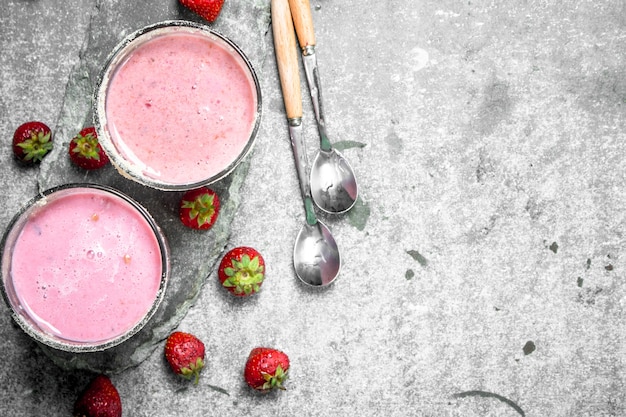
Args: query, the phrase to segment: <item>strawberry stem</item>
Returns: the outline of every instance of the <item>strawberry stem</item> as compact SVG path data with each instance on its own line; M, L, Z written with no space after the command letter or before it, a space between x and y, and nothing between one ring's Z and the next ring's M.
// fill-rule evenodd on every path
M273 375L268 373L263 373L263 377L266 381L261 388L264 390L270 390L276 388L283 390L285 390L283 383L287 378L287 372L282 370L284 369L279 365L278 365Z
M98 139L90 133L84 136L79 136L74 139L76 146L73 150L74 153L79 153L83 157L87 159L91 159L100 160L100 156L98 150Z
M252 258L247 254L242 256L241 260L239 261L233 258L231 261L233 267L228 267L224 269L224 272L228 278L223 283L224 286L234 288L234 292L239 295L244 294L248 295L254 292L258 292L264 279L264 267L260 263L260 259L256 256Z
M41 161L46 154L52 149L51 134L48 132L37 131L32 133L30 138L22 142L17 144L25 152L24 160L28 161L37 162Z
M195 363L191 363L188 367L181 368L180 372L183 377L188 380L194 379L194 384L197 385L199 381L200 373L203 367L204 367L204 363L203 359L199 357Z
M204 194L194 200L190 201L185 200L182 205L183 208L190 208L189 216L192 220L197 218L197 222L199 226L209 223L211 219L215 212L214 195Z

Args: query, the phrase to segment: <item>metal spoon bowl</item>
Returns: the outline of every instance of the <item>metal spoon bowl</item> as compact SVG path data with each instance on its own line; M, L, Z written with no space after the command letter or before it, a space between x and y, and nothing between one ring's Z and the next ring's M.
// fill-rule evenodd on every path
M343 213L351 209L355 204L358 195L358 191L355 177L351 167L345 158L335 149L328 151L320 149L313 162L310 176L312 197L316 205L322 210L328 213L335 214Z
M316 42L309 0L288 0L302 54L303 63L316 119L320 138L320 149L314 160L310 175L311 191L314 202L324 212L335 214L343 213L349 210L354 206L358 196L358 188L355 174L351 166L341 153L333 148L328 137L322 103L321 83L315 51Z
M315 225L310 225L305 223L298 234L294 248L294 264L296 273L302 282L308 285L315 286L325 286L333 282L339 273L340 267L340 257L337 245L328 227L318 220Z

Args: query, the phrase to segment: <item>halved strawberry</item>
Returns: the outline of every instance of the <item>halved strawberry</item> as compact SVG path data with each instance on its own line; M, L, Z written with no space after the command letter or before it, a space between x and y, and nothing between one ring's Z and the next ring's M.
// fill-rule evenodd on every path
M244 379L249 386L254 389L263 392L268 392L273 389L285 389L283 385L288 376L288 372L290 365L289 357L283 352L273 348L262 347L258 347L251 350L244 369Z
M120 396L118 391L111 381L106 375L100 374L94 378L80 397L74 404L73 417L122 417L122 405Z
M109 163L109 158L103 150L98 139L97 133L94 127L88 127L83 129L70 141L69 148L69 155L72 162L76 165L84 169L91 170L97 169L102 167Z
M180 219L185 226L196 229L209 229L216 222L220 209L220 201L217 194L212 190L206 187L199 187L201 188L187 191L180 200L179 211L179 215Z
M265 261L259 252L254 248L242 246L229 250L221 261L218 270L218 277L222 285L230 292L236 296L249 296L259 291L265 277Z
M43 158L53 147L51 130L46 124L36 121L30 121L19 126L14 133L12 145L14 154L17 160L28 165L40 162Z
M198 383L200 373L204 366L205 350L205 344L193 334L177 331L169 335L164 348L166 359L174 373L181 376L186 379L194 379L194 384Z
M200 16L207 21L212 22L216 20L223 6L224 0L179 0L181 4Z

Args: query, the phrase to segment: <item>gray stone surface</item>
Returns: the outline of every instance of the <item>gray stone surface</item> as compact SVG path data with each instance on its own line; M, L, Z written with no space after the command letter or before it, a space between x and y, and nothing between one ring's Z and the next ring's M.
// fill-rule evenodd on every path
M261 79L264 103L262 126L228 226L226 248L244 244L258 247L266 259L268 276L261 293L249 300L236 300L220 289L211 261L194 267L207 276L194 304L169 324L197 334L208 345L208 365L198 387L190 387L171 374L163 358L161 340L143 351L138 365L111 374L123 398L126 416L229 415L268 416L618 416L626 414L624 239L626 111L626 2L605 0L564 2L514 1L312 1L329 131L359 175L362 199L351 213L337 217L321 216L337 238L344 261L340 278L328 289L312 292L296 280L291 262L292 244L304 218L288 137L273 52L267 0L227 2L215 28L246 46ZM15 166L9 145L13 130L24 120L39 119L60 128L56 137L67 143L74 129L86 122L89 96L77 94L114 41L143 24L173 17L197 19L172 0L161 2L7 0L0 16L0 126L4 145L0 149L4 206L0 219L3 230L18 207L43 187L75 177L60 155L35 170ZM0 335L2 396L0 416L70 416L73 400L93 375L89 370L64 370L12 323L5 306L0 306ZM241 375L247 352L256 345L273 345L288 353L293 363L287 391L261 396L247 390ZM305 100L305 124L311 158L317 139L309 101ZM178 227L166 215L173 202L165 198L162 207L153 206L165 228ZM87 178L124 185L109 171ZM151 192L127 186L142 199L153 202ZM195 273L179 265L180 276ZM192 248L190 260L205 248Z

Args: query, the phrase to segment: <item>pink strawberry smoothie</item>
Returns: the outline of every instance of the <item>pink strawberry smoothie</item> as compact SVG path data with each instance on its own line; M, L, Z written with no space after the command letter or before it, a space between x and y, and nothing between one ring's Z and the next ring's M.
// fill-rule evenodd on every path
M235 50L222 41L206 34L181 31L156 36L142 43L129 53L111 76L106 94L106 109L107 125L112 142L119 154L149 178L168 184L184 184L197 183L220 174L241 156L251 138L256 119L257 91L251 72Z
M160 247L154 231L146 219L128 202L117 196L101 190L86 188L77 188L70 191L61 191L62 195L36 208L25 223L13 247L10 274L15 293L26 313L39 328L57 338L71 342L84 343L104 342L116 338L134 328L151 309L159 291L163 269Z

